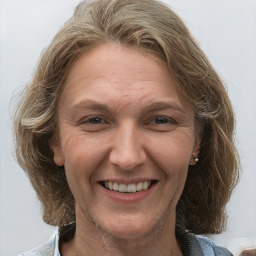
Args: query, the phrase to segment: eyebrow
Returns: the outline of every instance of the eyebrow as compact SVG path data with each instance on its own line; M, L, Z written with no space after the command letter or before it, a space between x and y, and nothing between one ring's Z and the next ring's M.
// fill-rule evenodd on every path
M183 108L174 102L170 101L158 101L160 102L155 102L148 104L146 108L147 110L147 111L151 112L161 110L166 110L170 109L181 112L181 113L185 114L185 112Z
M146 103L143 112L152 112L162 110L166 110L171 109L180 112L184 114L186 113L183 108L174 102L170 101L158 101L160 102ZM111 112L107 104L98 102L94 100L90 99L89 99L81 101L72 108L72 112L74 112L78 109L80 108L84 108L96 110L99 110L107 112Z
M100 103L94 100L88 99L86 100L84 100L75 105L72 109L72 112L75 112L77 109L82 108L92 109L101 110L109 112L109 106L108 108L107 104Z

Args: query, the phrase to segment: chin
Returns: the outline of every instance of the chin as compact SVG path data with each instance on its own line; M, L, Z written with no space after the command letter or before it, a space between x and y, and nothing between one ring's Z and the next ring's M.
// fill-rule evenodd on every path
M152 236L152 233L156 228L158 226L157 223L153 223L152 220L145 220L145 216L143 220L143 218L131 218L130 220L126 218L122 219L123 218L114 219L108 222L102 223L101 227L105 232L114 237L123 239L136 238L144 237L151 233ZM155 222L155 217L154 220Z

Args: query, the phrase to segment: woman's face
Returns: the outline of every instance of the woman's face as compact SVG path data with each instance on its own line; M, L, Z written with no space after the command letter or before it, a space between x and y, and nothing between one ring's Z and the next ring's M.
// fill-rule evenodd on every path
M52 142L55 163L60 166L64 165L68 182L75 199L77 211L83 210L87 216L106 232L119 237L135 237L147 234L168 220L175 224L175 208L183 189L187 174L189 164L195 164L192 154L198 150L199 142L197 138L193 111L182 101L177 93L175 83L164 64L153 55L132 48L118 46L114 44L105 44L95 48L83 56L75 63L70 72L58 105L59 135L59 140Z

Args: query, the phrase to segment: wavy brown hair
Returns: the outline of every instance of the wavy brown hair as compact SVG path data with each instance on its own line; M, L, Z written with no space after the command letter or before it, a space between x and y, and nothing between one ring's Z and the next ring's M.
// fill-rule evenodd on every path
M28 175L42 204L44 222L48 224L62 226L74 221L74 199L67 182L64 169L55 165L52 152L49 145L51 138L58 135L57 106L62 89L70 69L79 57L100 44L113 42L118 44L132 47L155 54L165 62L177 83L179 93L194 110L195 117L201 127L202 135L201 147L198 165L190 166L185 187L177 206L177 224L197 234L218 233L224 229L226 221L225 206L238 179L238 159L233 139L234 125L234 116L229 98L221 80L196 42L180 18L166 5L156 0L98 0L81 2L76 9L74 14L64 25L54 38L48 48L44 51L31 82L26 86L16 110L14 120L14 128L16 140L16 151L18 162Z

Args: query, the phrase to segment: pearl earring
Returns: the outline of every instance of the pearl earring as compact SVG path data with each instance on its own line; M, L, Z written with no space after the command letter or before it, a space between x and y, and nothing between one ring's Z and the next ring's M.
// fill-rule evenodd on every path
M193 152L193 160L196 162L200 161L199 160L198 156L196 156Z

